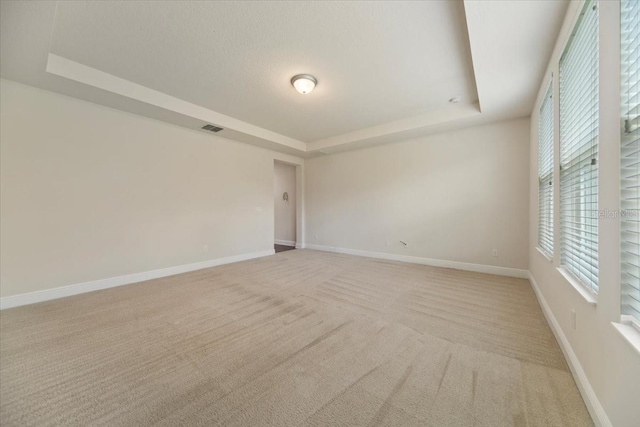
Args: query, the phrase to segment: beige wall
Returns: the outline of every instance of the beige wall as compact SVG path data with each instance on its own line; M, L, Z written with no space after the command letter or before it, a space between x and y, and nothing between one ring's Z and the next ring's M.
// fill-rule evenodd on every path
M519 119L430 136L410 141L311 159L305 162L306 208L306 243L359 250L523 269L527 269L528 249L528 199L529 119ZM498 249L498 257L492 257L492 249ZM408 243L405 248L400 241Z
M204 133L144 118L5 80L1 80L1 131L0 293L3 297L116 276L272 249L274 230L273 173L274 157L297 163L301 160Z
M275 240L296 243L296 170L295 166L276 161L274 164L274 200ZM283 193L288 192L288 201L283 200Z
M581 365L592 388L613 426L620 427L637 426L640 419L640 354L633 349L612 326L612 322L620 322L620 237L619 221L602 218L599 223L599 279L600 289L596 306L587 303L557 270L560 262L559 216L555 216L555 255L551 263L535 249L537 242L537 219L538 111L542 94L546 90L551 73L558 76L558 61L576 17L581 9L581 2L571 5L539 95L532 117L531 128L530 200L530 271ZM619 155L620 139L619 114L620 98L619 15L618 2L600 2L600 122L599 155L599 209L619 210ZM559 120L558 102L560 89L555 84L555 123ZM572 327L572 310L576 311L576 329ZM555 179L555 195L559 194L559 180ZM555 198L555 212L559 212L559 197ZM559 134L556 126L556 146L559 140ZM556 156L555 170L559 171L559 164Z

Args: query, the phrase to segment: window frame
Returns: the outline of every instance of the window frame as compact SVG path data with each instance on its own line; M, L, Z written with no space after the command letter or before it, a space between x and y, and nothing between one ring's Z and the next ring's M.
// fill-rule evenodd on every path
M558 269L568 282L589 302L596 303L599 287L599 240L597 211L598 207L599 185L598 155L599 150L599 15L597 0L586 0L572 30L572 34L565 46L558 64L559 72L558 80L559 94L559 120L558 124L560 136L558 147L559 171L559 215L560 265ZM584 86L595 80L594 90L589 93L594 98L586 98L575 99L578 84ZM594 59L590 56L571 55L576 53L588 52L594 31L595 35L595 69L588 61L581 63L582 58ZM574 91L569 101L572 108L568 111L564 95L567 86ZM576 71L571 80L565 80L567 71ZM587 101L587 108L579 109L575 106ZM597 12L595 19L588 16L591 10ZM571 132L566 134L565 125L572 125ZM566 58L572 59L581 58L565 65ZM581 27L586 22L593 26ZM594 73L589 75L590 69Z
M628 284L628 277L640 277L640 236L636 236L636 241L629 240L626 235L635 233L634 229L640 229L640 220L636 217L627 216L626 212L630 203L636 214L640 214L640 176L640 118L640 66L636 64L640 61L640 34L632 38L635 64L635 70L629 70L625 61L625 14L625 3L637 7L635 18L640 21L640 5L635 2L631 3L627 0L620 0L620 74L621 78L620 91L620 116L621 120L620 141L620 269L620 300L621 322L631 326L640 334L640 311L632 306L640 306L640 283ZM634 259L632 252L629 248L634 246L638 259ZM631 87L636 89L635 95L630 96L628 92ZM640 28L640 22L633 22L632 26ZM635 275L627 270L636 269ZM633 76L636 80L629 83ZM628 194L635 191L634 195ZM633 126L628 125L633 122Z
M555 229L554 225L555 213L555 163L555 98L553 93L554 87L554 80L552 74L547 85L547 89L538 109L538 221L537 248L547 260L553 261L555 246ZM543 196L548 196L546 209L543 209ZM550 194L546 193L550 187ZM547 212L543 217L543 210ZM544 122L547 118L550 123Z

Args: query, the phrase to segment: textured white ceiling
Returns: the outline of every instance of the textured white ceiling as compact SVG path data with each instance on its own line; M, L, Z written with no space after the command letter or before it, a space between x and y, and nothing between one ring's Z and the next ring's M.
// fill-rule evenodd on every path
M483 113L491 113L503 117L508 115L525 116L529 115L560 28L569 3L565 1L524 0L510 1L484 1L465 1L465 8L477 85Z
M52 53L261 127L307 142L434 111L448 106L448 99L456 95L462 95L462 104L473 104L477 99L462 3L448 1L398 2L154 2L152 8L148 2L79 2L65 1L58 4L51 46ZM299 95L290 85L290 78L297 73L311 73L320 81L316 90L306 96Z
M41 1L0 1L0 73L1 77L193 129L209 122L225 127L220 136L298 156L307 157L406 139L457 128L529 115L569 2L565 0L366 2L194 2L179 1L101 2ZM305 72L313 73L320 80L317 89L308 96L299 95L289 84L290 77ZM453 95L463 95L460 105L446 102Z

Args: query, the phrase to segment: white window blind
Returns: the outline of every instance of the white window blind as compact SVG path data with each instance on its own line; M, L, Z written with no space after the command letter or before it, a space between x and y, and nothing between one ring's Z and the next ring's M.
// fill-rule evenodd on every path
M585 4L560 61L559 74L560 102L560 209L561 265L594 293L598 292L598 169L597 161L598 153L598 102L598 14L597 1L589 0Z
M640 322L640 217L640 153L640 3L636 0L621 0L621 57L622 117L624 125L621 141L621 247L622 295L622 314L631 316Z
M538 203L539 213L538 236L538 245L541 250L551 258L553 254L553 182L554 176L553 172L554 130L552 87L551 82L540 107L539 114L538 177L538 194L539 198Z

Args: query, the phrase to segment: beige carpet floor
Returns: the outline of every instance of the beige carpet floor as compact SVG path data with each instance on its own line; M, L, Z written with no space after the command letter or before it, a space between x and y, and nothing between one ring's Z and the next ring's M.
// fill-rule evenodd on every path
M297 249L258 259L3 311L0 315L0 422L3 426L90 425L121 426L155 425L224 426L584 426L593 425L565 361L527 280Z

